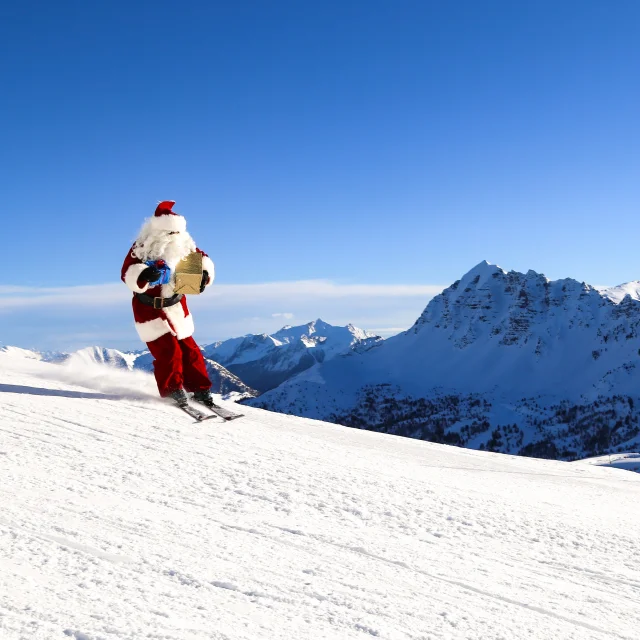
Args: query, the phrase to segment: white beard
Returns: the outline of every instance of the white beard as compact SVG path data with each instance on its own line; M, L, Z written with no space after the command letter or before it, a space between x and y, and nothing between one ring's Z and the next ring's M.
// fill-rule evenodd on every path
M178 263L189 254L196 250L196 245L189 233L185 231L171 235L167 231L155 230L148 221L142 228L134 245L133 252L141 261L146 262L150 260L164 260L169 267L173 270Z

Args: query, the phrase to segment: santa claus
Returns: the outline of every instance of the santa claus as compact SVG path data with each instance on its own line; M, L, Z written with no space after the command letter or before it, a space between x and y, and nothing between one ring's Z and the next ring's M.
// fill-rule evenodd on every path
M134 294L132 303L136 329L140 337L147 345L154 358L154 373L161 397L172 397L179 405L186 406L188 398L185 390L193 393L194 400L212 407L211 384L201 351L193 338L194 324L185 296L175 292L176 280L175 269L179 262L193 252L201 253L203 270L200 292L210 285L214 278L214 265L210 258L198 248L186 229L186 219L172 210L175 201L163 201L157 207L154 216L146 220L122 267L121 278Z

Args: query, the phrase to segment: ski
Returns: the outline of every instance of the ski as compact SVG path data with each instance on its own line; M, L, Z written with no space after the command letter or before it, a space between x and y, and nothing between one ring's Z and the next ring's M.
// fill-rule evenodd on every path
M216 414L208 414L188 404L182 405L176 403L175 406L182 410L193 418L198 422L200 422L211 419L217 417Z
M230 421L239 418L244 417L244 415L235 413L228 410L215 404L210 405L208 404L203 404L209 408L214 414L214 416L218 416L226 421Z

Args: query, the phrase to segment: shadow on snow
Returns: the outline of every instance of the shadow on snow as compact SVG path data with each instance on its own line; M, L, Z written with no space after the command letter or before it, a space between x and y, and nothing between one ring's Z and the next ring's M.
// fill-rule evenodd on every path
M139 396L116 393L110 394L90 392L79 392L67 390L60 390L19 385L4 384L0 384L0 393L13 393L43 396L64 397L71 398L116 400L123 399L140 399Z

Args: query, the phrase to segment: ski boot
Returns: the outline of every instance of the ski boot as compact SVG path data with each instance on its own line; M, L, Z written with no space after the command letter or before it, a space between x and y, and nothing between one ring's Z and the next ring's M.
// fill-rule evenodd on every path
M214 399L209 388L206 390L196 391L193 395L193 399L197 402L201 403L209 408L217 408L217 406L214 402Z
M188 406L188 397L184 389L180 389L170 393L169 397L175 401L178 406L182 408Z

